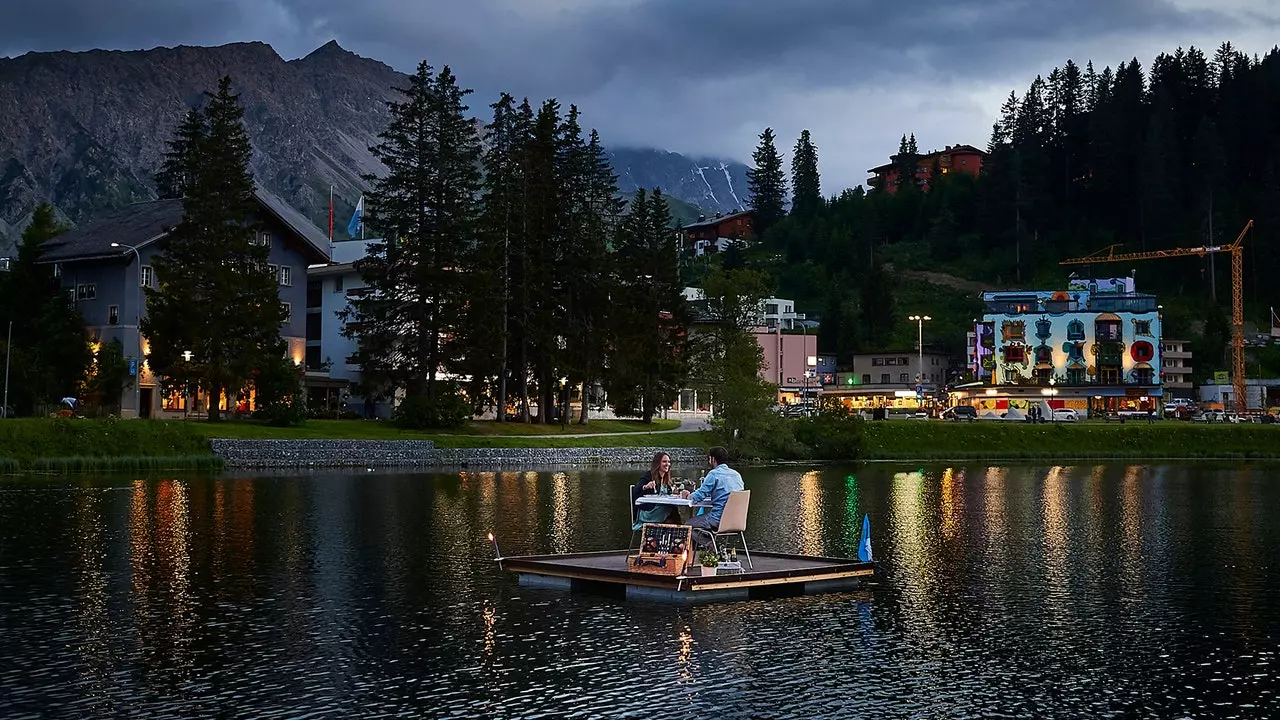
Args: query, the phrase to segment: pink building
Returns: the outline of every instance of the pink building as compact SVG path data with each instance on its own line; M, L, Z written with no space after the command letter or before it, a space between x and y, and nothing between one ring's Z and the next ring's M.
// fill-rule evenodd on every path
M778 385L780 402L795 403L806 397L815 397L822 387L821 379L815 376L817 360L817 332L797 334L779 332L777 329L757 328L752 331L763 352L763 363L760 370L760 376L763 380Z

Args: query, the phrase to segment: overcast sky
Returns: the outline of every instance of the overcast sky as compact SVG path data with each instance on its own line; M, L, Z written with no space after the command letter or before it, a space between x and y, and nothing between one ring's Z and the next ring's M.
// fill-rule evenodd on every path
M659 147L690 154L723 156L748 162L759 131L772 125L786 152L804 127L811 130L818 145L825 192L834 192L866 181L866 169L886 161L903 133L915 132L921 151L962 143L985 147L996 110L1011 89L1021 93L1033 78L1070 58L1102 68L1136 56L1146 68L1157 52L1195 44L1209 53L1226 39L1244 51L1263 53L1275 42L1280 6L1275 0L0 0L0 56L47 50L122 49L259 40L269 43L285 58L299 57L333 38L347 49L410 72L421 58L436 66L450 64L464 85L476 89L473 106L484 107L502 90L535 98L551 96L581 106L586 124L599 128L607 144Z

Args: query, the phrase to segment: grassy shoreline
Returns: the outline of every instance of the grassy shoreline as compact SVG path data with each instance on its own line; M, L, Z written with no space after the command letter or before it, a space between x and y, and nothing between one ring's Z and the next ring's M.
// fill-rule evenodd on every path
M222 465L209 448L211 438L256 439L311 439L432 440L439 448L608 448L613 447L704 448L717 443L708 432L672 432L676 420L649 427L634 421L605 421L596 426L596 434L580 437L562 437L583 430L579 427L501 425L496 431L482 423L450 434L403 431L388 424L359 421L312 421L300 428L277 428L258 423L232 422L213 424L191 421L142 421L15 419L0 421L0 473L69 473L217 469ZM1195 425L1179 422L1092 424L953 423L903 420L865 423L860 457L847 460L876 461L947 461L1142 460L1146 461L1280 459L1280 425ZM515 435L523 429L536 434Z

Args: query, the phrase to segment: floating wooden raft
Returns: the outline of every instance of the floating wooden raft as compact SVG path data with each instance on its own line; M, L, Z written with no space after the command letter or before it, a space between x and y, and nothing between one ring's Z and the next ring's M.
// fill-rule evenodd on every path
M619 595L629 598L682 603L713 602L820 593L854 588L873 576L875 565L856 560L754 551L750 554L755 566L748 568L744 556L742 573L702 576L700 565L689 564L685 572L671 575L633 572L629 569L628 550L598 552L497 558L502 569L517 574L520 585Z

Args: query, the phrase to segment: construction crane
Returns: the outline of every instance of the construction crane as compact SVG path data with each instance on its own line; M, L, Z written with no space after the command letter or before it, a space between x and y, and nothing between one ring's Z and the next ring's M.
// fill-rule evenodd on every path
M1203 257L1211 253L1230 252L1232 273L1232 382L1236 411L1244 411L1247 407L1244 348L1243 307L1243 257L1242 241L1255 222L1250 219L1232 244L1228 245L1216 245L1141 252L1122 253L1116 252L1120 245L1114 244L1089 256L1064 260L1059 265L1088 265L1094 263L1118 262L1192 256Z

